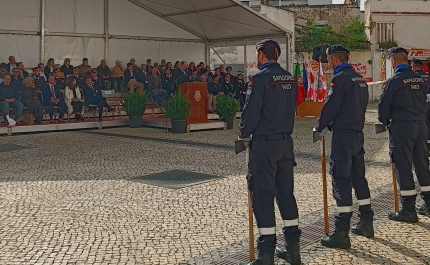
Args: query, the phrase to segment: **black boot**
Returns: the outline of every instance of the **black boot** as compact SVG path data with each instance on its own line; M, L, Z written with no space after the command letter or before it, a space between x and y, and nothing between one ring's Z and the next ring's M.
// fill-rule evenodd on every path
M248 263L238 263L238 265L275 265L274 260L274 256L272 255L264 255L260 256L255 260Z
M321 240L321 244L326 247L331 248L349 249L351 246L350 239L348 235L348 231L340 231L336 230L331 236L322 238Z
M374 237L374 233L373 222L371 221L361 221L356 225L351 226L351 232L357 235L359 235L363 236L367 238L372 238Z
M292 265L298 265L302 264L301 261L300 250L300 246L299 242L294 242L296 243L288 244L288 243L283 247L276 247L275 251L275 255L280 258Z
M413 223L417 223L418 221L417 211L408 211L402 208L399 212L391 212L388 214L388 218L391 220L400 222Z
M428 204L424 203L424 204L420 206L416 206L416 210L418 214L423 215L429 217L430 217L430 206Z

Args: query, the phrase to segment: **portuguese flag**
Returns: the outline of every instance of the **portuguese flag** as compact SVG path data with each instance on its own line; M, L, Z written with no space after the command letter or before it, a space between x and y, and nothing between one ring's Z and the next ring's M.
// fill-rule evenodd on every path
M296 102L296 106L298 106L302 103L305 98L305 88L303 82L300 66L299 62L298 64L297 62L296 65L294 73L294 77L298 84L298 90Z

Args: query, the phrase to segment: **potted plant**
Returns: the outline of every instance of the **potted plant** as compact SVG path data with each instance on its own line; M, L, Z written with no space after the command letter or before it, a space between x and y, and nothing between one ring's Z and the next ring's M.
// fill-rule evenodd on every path
M136 90L133 90L128 93L123 94L122 98L121 103L123 109L127 114L129 118L129 126L132 128L140 128L142 124L142 117L144 114L148 100L148 97L145 91L142 93Z
M172 129L172 133L185 133L186 129L186 119L188 118L190 111L190 105L187 99L187 94L181 95L178 91L172 95L168 101L163 104L160 109L163 114L161 117L168 117L171 121Z
M222 120L226 122L226 125L227 129L233 129L233 120L235 119L237 111L239 110L240 106L240 105L239 101L232 97L228 96L217 95L216 98L216 108L215 112L219 117Z

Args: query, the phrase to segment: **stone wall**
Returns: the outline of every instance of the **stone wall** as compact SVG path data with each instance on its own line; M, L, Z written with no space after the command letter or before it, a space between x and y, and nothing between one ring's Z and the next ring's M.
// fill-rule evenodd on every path
M342 27L347 24L351 23L355 17L360 16L360 9L358 5L299 5L285 5L285 6L278 7L285 10L291 11L295 13L298 19L304 19L314 21L322 21L326 20L332 26L335 31L337 31Z

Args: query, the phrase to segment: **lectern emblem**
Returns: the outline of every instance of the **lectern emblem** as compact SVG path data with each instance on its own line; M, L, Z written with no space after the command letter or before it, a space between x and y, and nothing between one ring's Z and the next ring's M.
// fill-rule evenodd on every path
M195 101L200 101L202 97L201 92L200 94L200 90L196 90L195 93L194 97Z

